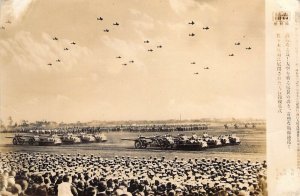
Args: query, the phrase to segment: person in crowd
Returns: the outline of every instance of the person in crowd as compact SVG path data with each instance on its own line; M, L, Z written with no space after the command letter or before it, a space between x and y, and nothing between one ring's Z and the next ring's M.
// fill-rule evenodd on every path
M63 196L107 196L114 195L127 196L148 196L152 195L165 196L184 196L188 195L203 196L209 195L224 196L263 196L267 195L266 162L256 162L215 158L211 159L190 159L186 160L176 158L169 160L164 157L151 157L147 158L127 157L102 158L101 156L93 155L83 155L36 153L17 153L10 152L6 153L0 153L0 196L10 195L31 196L50 196L54 195Z

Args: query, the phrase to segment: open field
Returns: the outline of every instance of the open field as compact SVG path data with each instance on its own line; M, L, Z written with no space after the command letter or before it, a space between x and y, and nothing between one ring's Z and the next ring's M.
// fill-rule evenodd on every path
M41 152L65 154L73 154L77 153L86 154L96 154L106 158L117 156L129 156L146 157L155 156L159 157L164 156L169 159L171 159L176 156L179 158L212 158L216 157L221 158L226 158L257 161L265 160L266 150L266 139L265 126L259 126L255 129L234 129L224 130L224 128L211 128L207 130L194 132L190 131L186 132L171 132L171 134L176 135L179 133L184 133L188 135L195 133L198 135L202 135L205 131L210 135L215 135L235 133L241 140L241 144L237 146L228 146L208 149L201 151L180 151L172 150L148 149L135 149L132 141L122 141L121 138L133 138L138 137L141 133L125 132L110 132L106 133L108 140L106 143L95 143L71 145L51 146L28 146L30 145L16 146L12 145L12 139L5 137L14 135L10 134L0 134L0 151L3 152L11 151L22 152ZM150 133L142 133L143 136L151 136L157 134L165 134L170 132L152 132Z

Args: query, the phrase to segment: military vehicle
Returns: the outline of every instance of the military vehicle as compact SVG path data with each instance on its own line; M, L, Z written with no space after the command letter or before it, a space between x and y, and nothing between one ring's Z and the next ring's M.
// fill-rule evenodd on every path
M61 141L62 139L63 144L77 144L82 142L80 137L77 136L72 134L65 134L61 136Z
M124 140L134 141L134 147L138 149L144 149L150 147L158 148L163 149L188 150L202 150L208 148L213 148L225 146L230 145L238 145L240 144L240 140L235 134L231 135L210 136L206 133L202 135L204 136L198 136L195 134L190 137L183 134L179 134L178 136L165 135L161 136L153 136L149 137L139 136L138 138L132 139L121 139Z
M189 137L185 135L181 134L176 137L175 138L175 149L184 150L200 150L204 149L208 147L207 142L200 138L196 135L195 134L190 137Z
M40 135L22 134L17 134L13 137L6 137L9 138L13 138L12 143L15 145L21 145L25 144L34 145L58 145L62 144L62 142L60 138L56 135Z
M81 133L80 136L81 140L83 143L87 143L96 142L96 138L91 134Z
M168 136L159 136L147 137L139 136L138 138L134 139L121 139L124 140L134 141L134 144L135 148L140 149L144 149L148 147L157 147L161 149L171 149L173 148L175 143L172 137Z
M103 133L98 133L93 135L95 138L96 142L106 142L107 140L106 134L105 136Z
M233 145L239 145L241 143L240 138L235 135L237 134L232 134L228 136L229 138L230 144Z

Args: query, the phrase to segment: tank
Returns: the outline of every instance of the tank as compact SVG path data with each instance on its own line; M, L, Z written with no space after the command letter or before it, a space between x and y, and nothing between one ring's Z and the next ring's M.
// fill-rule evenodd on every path
M96 142L96 140L94 136L90 134L81 134L80 136L81 140L83 143L87 143Z
M106 135L102 133L97 133L99 134L94 134L94 139L95 137L96 142L106 142L107 140L107 139Z
M62 136L61 139L64 144L76 144L81 143L81 141L80 137L78 137L72 134L66 134Z

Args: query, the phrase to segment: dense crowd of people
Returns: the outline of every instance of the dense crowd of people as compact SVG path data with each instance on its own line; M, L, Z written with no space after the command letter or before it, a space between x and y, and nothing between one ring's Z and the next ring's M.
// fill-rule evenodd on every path
M119 195L126 196L133 195L137 196L150 195L170 196L177 195L193 195L244 196L251 195L260 196L267 195L266 170L267 167L266 162L257 162L212 158L214 159L191 159L187 160L175 158L171 160L167 160L164 156L160 158L152 157L147 158L127 157L102 158L101 156L76 154L72 155L39 153L23 153L10 152L6 153L0 153L0 195L21 195L19 196L32 195L42 196L46 195L71 196L88 196Z
M118 125L112 126L76 126L62 127L52 128L50 129L34 127L16 128L8 132L12 132L22 133L37 132L47 132L64 133L68 132L69 133L83 133L81 132L90 133L95 133L107 131L111 131L115 132L119 131L140 132L155 132L176 131L188 131L207 130L209 125L205 124L167 124L165 125L130 125L116 126Z

